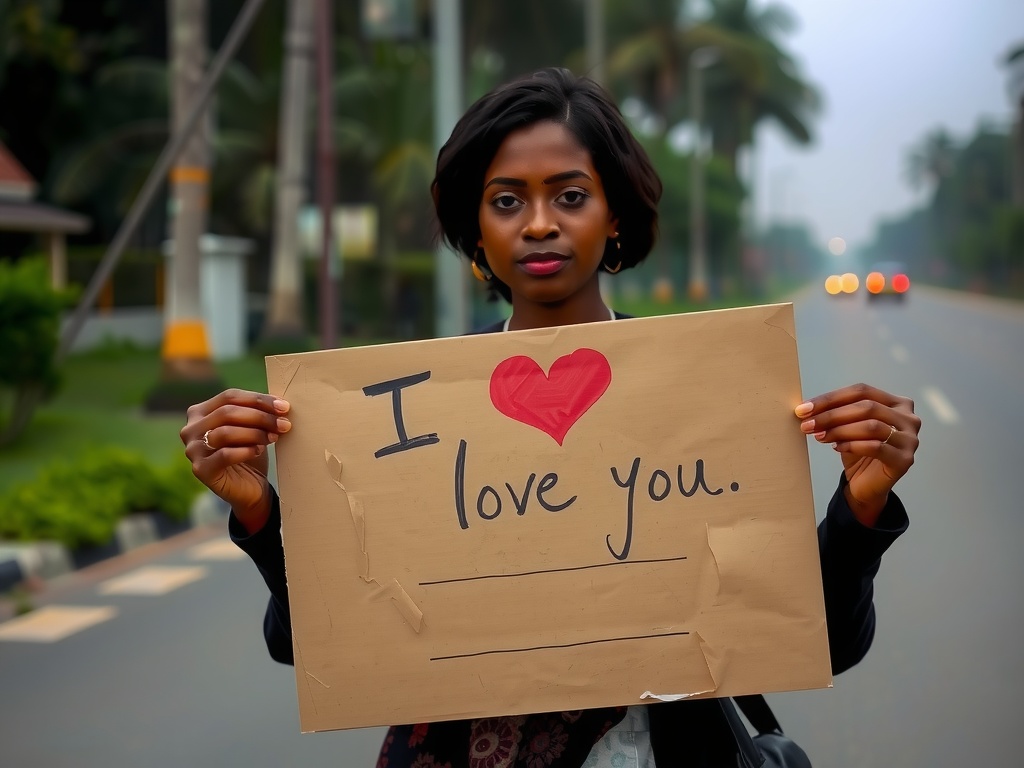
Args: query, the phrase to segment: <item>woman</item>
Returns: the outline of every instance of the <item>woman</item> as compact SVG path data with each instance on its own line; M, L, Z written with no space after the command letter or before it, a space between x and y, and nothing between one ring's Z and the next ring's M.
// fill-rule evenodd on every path
M440 152L432 193L443 236L472 263L474 274L512 303L511 317L480 332L537 328L615 319L599 291L599 272L615 274L644 260L654 243L661 182L609 95L593 82L550 68L498 88L469 108ZM907 526L906 512L891 489L913 464L920 425L911 401L865 385L853 385L811 399L796 408L794 426L840 453L844 472L818 532L833 671L839 673L857 663L867 651L873 636L872 582L883 552ZM496 768L503 766L735 766L736 744L714 700L391 727L381 751L379 765ZM280 662L293 663L278 497L267 479L265 447L290 429L287 403L268 394L230 390L191 408L181 436L197 477L233 507L229 527L233 540L255 560L271 592L264 628L270 654ZM629 743L628 763L615 752Z

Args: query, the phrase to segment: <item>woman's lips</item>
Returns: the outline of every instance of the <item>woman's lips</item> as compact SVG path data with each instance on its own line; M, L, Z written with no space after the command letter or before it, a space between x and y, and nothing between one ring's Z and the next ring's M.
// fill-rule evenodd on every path
M528 274L535 276L541 276L553 274L561 270L568 262L568 258L559 254L547 253L543 254L531 254L518 262L518 266Z

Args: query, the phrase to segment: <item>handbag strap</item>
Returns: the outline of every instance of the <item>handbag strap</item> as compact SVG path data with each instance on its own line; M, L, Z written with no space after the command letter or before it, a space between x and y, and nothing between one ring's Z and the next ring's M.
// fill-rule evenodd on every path
M754 742L745 725L740 718L732 699L720 697L717 701L732 733L737 749L738 765L742 768L761 768L765 762L765 758Z
M732 697L742 712L759 733L784 733L765 699L761 694Z

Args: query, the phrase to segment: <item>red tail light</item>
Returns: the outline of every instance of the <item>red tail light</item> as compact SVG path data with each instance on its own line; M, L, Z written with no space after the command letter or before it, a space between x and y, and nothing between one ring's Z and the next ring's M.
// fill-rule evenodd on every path
M910 282L908 276L904 274L897 274L892 279L892 283L893 289L898 293L904 293L910 288Z

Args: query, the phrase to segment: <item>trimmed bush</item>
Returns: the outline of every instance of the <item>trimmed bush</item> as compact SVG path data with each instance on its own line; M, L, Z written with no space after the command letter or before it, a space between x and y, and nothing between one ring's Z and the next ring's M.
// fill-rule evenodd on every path
M102 448L73 462L57 462L44 469L33 481L17 486L0 499L0 538L19 540L53 540L71 549L105 544L113 540L118 521L128 514L141 511L158 511L177 521L187 518L192 501L203 490L184 459L165 468L157 468L138 455L116 448Z

